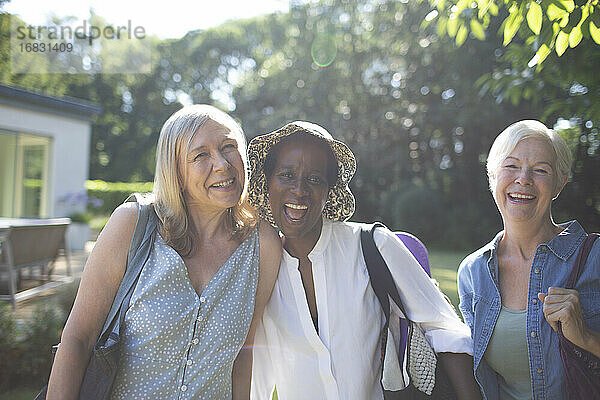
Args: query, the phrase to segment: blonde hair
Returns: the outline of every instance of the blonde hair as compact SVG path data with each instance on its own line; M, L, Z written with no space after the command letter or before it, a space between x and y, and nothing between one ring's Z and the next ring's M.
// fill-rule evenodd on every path
M556 180L555 180L553 197L557 197L570 173L572 161L572 154L565 141L553 130L548 128L538 120L524 120L512 124L499 134L492 145L487 160L487 171L490 190L494 194L495 179L495 175L502 162L510 155L520 141L529 138L537 138L545 140L552 148L556 156L556 164L553 168Z
M183 256L191 256L194 252L197 233L185 202L183 179L186 173L187 163L180 163L180 159L187 151L194 135L205 122L210 119L228 128L234 133L238 142L238 147L244 166L244 187L238 204L228 210L230 218L226 219L227 227L231 230L233 240L245 237L256 224L255 212L248 202L248 172L246 152L246 140L241 127L231 116L210 105L192 105L184 107L172 115L164 124L161 130L157 146L157 154L154 184L155 210L161 222L160 232L166 243L172 247Z

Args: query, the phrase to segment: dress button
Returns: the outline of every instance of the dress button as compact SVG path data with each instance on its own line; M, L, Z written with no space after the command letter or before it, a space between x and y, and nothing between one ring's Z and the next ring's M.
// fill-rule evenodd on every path
M538 300L534 298L532 301L532 304L536 305L538 301Z
M199 300L200 300L201 303L205 303L206 301L206 297L202 296L201 296Z
M198 316L197 319L198 322L201 322L202 320L202 316Z
M191 362L193 361L188 359L186 362L187 367L188 366L191 366L193 362Z
M537 333L534 331L532 331L530 335L532 338L536 338L537 337Z
M192 341L193 344L196 345L199 343L199 339L198 338L194 338Z
M180 389L183 393L184 392L187 390L187 386L186 385L182 385Z
M537 275L538 274L540 273L540 269L539 268L535 268L534 271Z
M543 372L544 371L540 368L537 368L536 371L538 374L542 374Z

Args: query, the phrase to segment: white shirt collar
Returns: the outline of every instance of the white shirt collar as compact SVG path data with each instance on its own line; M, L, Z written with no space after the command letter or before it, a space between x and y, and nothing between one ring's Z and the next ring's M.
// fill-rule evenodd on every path
M322 226L321 233L317 242L313 248L308 255L309 260L313 261L315 257L322 255L328 248L332 233L332 221L326 218L322 217L323 222ZM298 269L298 259L289 254L287 250L283 249L283 258L285 262L281 263L291 269Z

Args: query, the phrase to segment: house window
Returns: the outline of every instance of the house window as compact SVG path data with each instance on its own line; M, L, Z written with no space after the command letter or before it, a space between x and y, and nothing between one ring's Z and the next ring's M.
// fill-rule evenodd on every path
M0 215L6 217L42 217L48 215L49 175L49 161L51 138L29 134L0 132Z

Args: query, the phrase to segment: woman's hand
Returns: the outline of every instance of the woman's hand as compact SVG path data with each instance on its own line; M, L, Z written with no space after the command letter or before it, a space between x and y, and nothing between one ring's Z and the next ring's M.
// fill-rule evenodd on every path
M558 331L558 322L562 323L561 324L563 335L574 344L582 348L591 352L600 357L600 334L589 329L584 322L579 298L579 294L576 290L557 287L549 287L548 294L542 293L538 293L538 297L543 303L543 309L544 315L547 321L555 331Z

